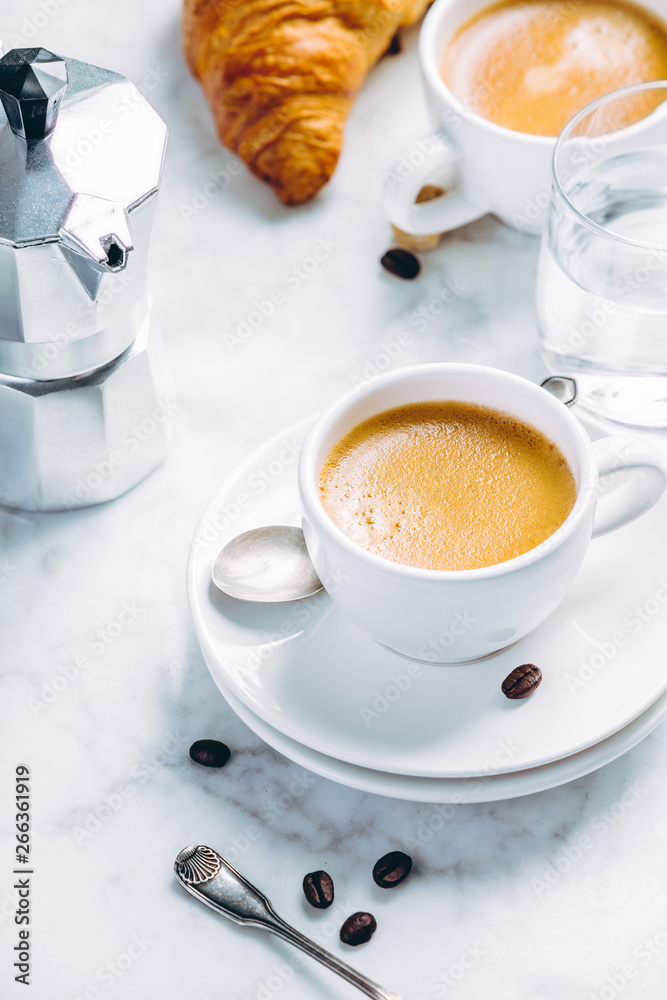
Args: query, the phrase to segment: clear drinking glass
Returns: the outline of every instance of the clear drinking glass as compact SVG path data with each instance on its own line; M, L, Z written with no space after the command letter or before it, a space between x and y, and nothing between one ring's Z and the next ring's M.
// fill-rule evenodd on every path
M667 428L667 103L667 80L622 88L591 103L565 126L554 149L551 203L542 242L537 281L537 311L543 356L551 373L575 377L583 405L607 417L634 426Z

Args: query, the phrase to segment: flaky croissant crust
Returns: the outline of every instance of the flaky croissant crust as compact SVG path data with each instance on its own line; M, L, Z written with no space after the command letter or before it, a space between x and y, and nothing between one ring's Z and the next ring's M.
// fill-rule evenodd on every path
M386 49L397 29L420 18L430 0L268 0L185 0L183 24L184 47L188 64L202 86L213 113L220 140L239 155L256 175L269 182L285 204L297 204L311 199L332 176L342 145L344 122L369 69Z

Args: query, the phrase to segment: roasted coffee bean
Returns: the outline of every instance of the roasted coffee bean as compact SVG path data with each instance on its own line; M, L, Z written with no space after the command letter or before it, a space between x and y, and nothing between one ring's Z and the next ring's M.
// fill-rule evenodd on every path
M512 671L505 679L502 683L501 688L504 695L509 699L516 700L524 698L530 695L540 684L542 680L542 673L540 669L533 664L523 664Z
M416 256L406 249L395 248L386 252L381 259L381 264L385 270L401 278L408 280L415 279L420 272L421 268L420 263Z
M411 857L400 851L392 851L385 855L376 862L372 874L375 882L379 887L390 888L402 883L411 871L412 861Z
M333 903L334 897L334 886L331 876L325 871L319 870L310 873L305 876L303 880L303 891L308 902L314 907L323 909L328 907Z
M376 919L370 913L359 911L349 916L343 924L340 930L340 938L343 943L353 946L357 946L370 940L377 927Z
M393 55L400 54L402 49L400 37L398 31L393 37L386 51L385 50L385 55Z
M218 740L208 739L202 739L194 742L190 748L189 753L192 760L204 766L218 768L225 765L231 756L231 752L228 746Z

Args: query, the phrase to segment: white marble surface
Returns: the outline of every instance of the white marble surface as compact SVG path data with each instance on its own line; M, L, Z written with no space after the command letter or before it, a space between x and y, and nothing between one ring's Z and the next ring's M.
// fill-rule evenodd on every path
M0 511L1 762L0 993L3 999L172 1000L335 1000L357 995L352 988L280 943L217 918L183 893L171 876L174 856L188 842L207 843L226 854L268 894L281 915L405 999L581 1000L660 997L667 977L667 730L664 726L621 759L578 782L509 802L443 809L364 794L313 775L267 748L228 708L208 675L190 625L183 582L188 544L201 510L222 478L271 433L321 407L371 368L403 330L410 336L391 365L453 359L491 363L540 379L532 295L538 243L486 218L449 237L425 259L421 278L405 284L382 272L377 263L390 238L377 201L381 174L404 141L426 127L416 66L416 32L408 33L404 53L379 65L354 109L337 175L315 204L289 211L244 170L214 191L207 183L234 158L216 142L208 110L179 53L179 0L2 0L1 35L7 46L38 44L129 74L168 122L171 134L154 242L151 285L174 377L174 446L167 463L131 493L111 504L75 513L37 515ZM33 769L32 983L28 990L13 981L13 774L21 761ZM415 872L395 893L376 889L369 871L380 854L401 846L414 856ZM304 873L321 866L333 873L338 894L333 913L308 909L299 888ZM380 928L368 946L350 951L336 939L341 918L358 908L374 911ZM201 769L187 758L191 741L208 736L227 741L234 755L223 771ZM239 322L277 287L286 299L247 341L233 343ZM322 239L333 251L301 286L284 278ZM440 315L431 310L446 285L456 293Z

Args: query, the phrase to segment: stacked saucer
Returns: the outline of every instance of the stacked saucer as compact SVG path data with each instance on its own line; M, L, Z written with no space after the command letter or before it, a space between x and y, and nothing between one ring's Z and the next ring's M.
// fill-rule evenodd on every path
M213 679L236 714L268 744L303 766L336 781L370 792L417 801L464 803L509 798L547 789L574 779L604 765L635 745L667 716L667 677L663 655L667 616L667 578L662 527L667 499L623 530L593 541L573 588L552 616L533 633L491 658L472 664L439 665L408 660L378 645L342 615L324 592L300 602L277 605L248 605L221 594L211 582L211 565L223 545L240 532L265 524L298 524L300 519L296 477L297 455L311 421L304 421L268 441L218 490L201 518L192 543L188 567L188 596L195 630ZM544 682L528 699L514 703L503 696L500 683L511 670L525 662L541 667Z

